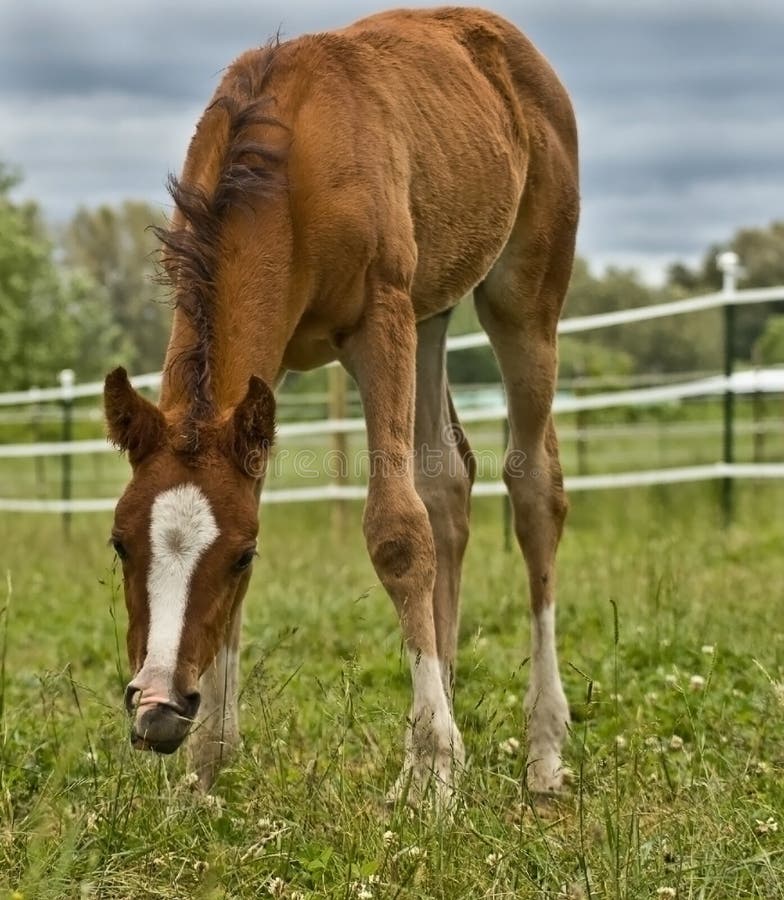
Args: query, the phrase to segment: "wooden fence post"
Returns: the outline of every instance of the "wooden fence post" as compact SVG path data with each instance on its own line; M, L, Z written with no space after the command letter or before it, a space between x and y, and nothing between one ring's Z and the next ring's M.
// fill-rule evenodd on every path
M731 466L735 459L734 447L734 430L735 404L734 390L730 382L734 369L735 329L735 308L733 302L740 267L738 255L729 251L718 255L717 264L723 275L723 292L725 296L724 315L724 374L727 380L723 401L723 462ZM734 510L733 479L728 473L722 481L722 511L725 528L731 524Z
M508 491L505 491L502 496L502 516L503 538L503 544L505 552L510 552L512 547L512 508L511 499ZM501 455L502 465L509 445L510 437L510 428L508 414L503 420L503 443Z
M345 369L340 365L333 365L328 368L328 414L331 419L347 419L347 377ZM349 480L349 469L348 436L345 431L337 431L332 434L332 451L334 456L335 472L335 481L339 486L346 485ZM332 502L332 526L335 537L339 538L345 533L346 521L346 500L339 499Z
M65 369L60 372L58 377L62 388L62 442L71 442L73 438L73 388L75 377L73 370ZM67 504L72 498L72 454L63 454L61 458L61 498ZM70 536L71 513L68 509L64 509L62 516L63 531L67 540Z

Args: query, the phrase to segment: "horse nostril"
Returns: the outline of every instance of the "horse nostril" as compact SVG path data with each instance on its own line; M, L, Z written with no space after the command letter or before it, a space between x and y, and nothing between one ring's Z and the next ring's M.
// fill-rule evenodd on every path
M185 696L184 701L185 706L184 713L186 717L193 719L197 714L200 704L201 697L200 692L196 691Z
M139 689L130 684L126 688L124 697L125 707L129 715L133 714L138 704L138 696L140 693Z

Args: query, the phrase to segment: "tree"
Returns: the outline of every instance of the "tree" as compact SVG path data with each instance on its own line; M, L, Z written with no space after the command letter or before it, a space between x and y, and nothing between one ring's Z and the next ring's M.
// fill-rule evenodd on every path
M784 315L771 315L767 321L763 332L755 343L752 359L757 365L781 365L784 361Z
M616 326L587 334L590 345L583 353L593 353L594 362L601 359L592 348L602 347L616 354L623 354L632 361L633 370L639 372L673 372L715 368L720 362L720 337L721 319L719 313L706 312L695 316L662 319ZM635 271L610 267L600 276L593 276L585 260L577 259L575 264L566 304L566 315L573 316L628 309L667 301L673 298L674 289L653 287L643 283ZM620 356L613 361L607 356L607 364L613 368L625 365Z
M739 229L725 245L714 244L706 252L697 268L693 270L683 263L674 264L669 271L669 284L685 293L700 293L720 290L722 283L722 275L717 266L717 257L723 250L733 250L739 255L743 270L739 283L739 287L762 287L784 284L784 221L775 221L767 227ZM739 359L750 359L753 348L765 330L769 317L778 311L773 304L738 307L735 318L735 353Z
M129 350L124 364L135 373L159 370L162 364L170 330L171 310L165 289L155 283L157 242L147 226L163 222L162 214L146 203L127 201L117 208L105 205L93 210L79 209L67 227L63 236L66 261L88 273L104 289L113 320L125 338Z
M73 368L81 378L98 376L119 346L119 334L112 324L107 306L98 286L83 274L60 271L53 260L53 247L45 232L38 209L34 204L13 204L8 193L18 180L0 165L0 385L6 390L53 383L62 368Z

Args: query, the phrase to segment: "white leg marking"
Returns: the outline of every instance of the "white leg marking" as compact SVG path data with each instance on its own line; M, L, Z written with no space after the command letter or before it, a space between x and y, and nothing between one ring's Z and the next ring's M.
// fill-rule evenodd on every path
M398 796L406 789L410 777L408 800L415 805L421 800L429 779L433 776L436 801L442 803L448 800L451 792L455 767L462 767L464 760L464 750L461 736L455 724L443 684L441 664L436 657L409 652L413 689L413 701L410 716L410 725L406 735L404 767L393 792Z
M528 718L528 763L527 780L531 790L539 792L557 791L562 785L564 772L562 766L560 752L569 722L569 712L559 673L556 648L555 629L555 604L549 604L532 617L532 665L530 682L525 701L525 707Z
M195 729L188 742L189 766L198 774L200 786L205 789L209 788L221 767L231 758L239 742L239 728L237 703L238 691L238 651L233 647L225 643L218 652L214 661L201 677L199 687L202 699Z
M199 714L202 730L221 741L223 734L230 735L238 731L237 712L238 672L238 652L224 643L219 650L213 662L200 679L201 704Z
M439 738L449 739L449 728L451 717L444 689L440 662L437 658L409 652L409 659L413 688L413 696L412 719L416 724L423 723Z
M141 671L134 680L144 689L148 679L157 686L162 680L170 691L176 666L191 580L199 559L218 537L219 531L208 500L200 489L192 484L184 484L160 493L153 503L150 526L151 558L147 581L149 612L149 627L146 657Z

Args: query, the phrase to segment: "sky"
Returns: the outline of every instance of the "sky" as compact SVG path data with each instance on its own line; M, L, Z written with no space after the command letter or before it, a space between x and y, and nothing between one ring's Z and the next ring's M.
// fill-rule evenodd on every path
M739 226L763 226L784 216L784 4L781 0L654 0L495 0L487 5L516 23L548 57L572 94L580 130L583 209L578 248L598 270L609 264L637 267L647 280L657 281L673 259L696 260L711 243L726 241ZM21 170L24 180L16 196L36 198L52 222L64 222L77 208L137 198L168 206L164 185L167 173L179 170L190 135L225 66L244 49L263 43L279 30L284 38L340 26L384 7L378 0L332 0L328 4L298 0L283 3L249 0L0 0L0 160Z

